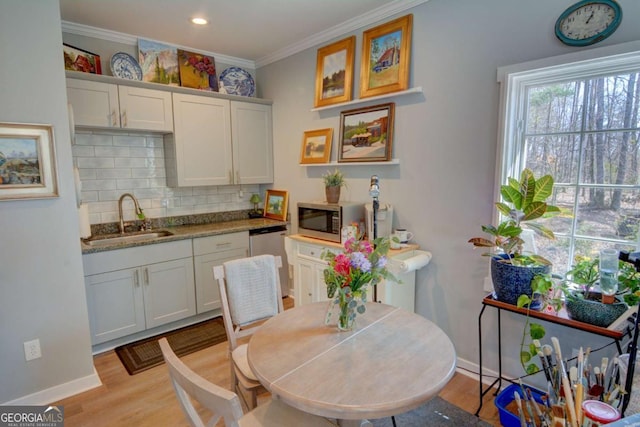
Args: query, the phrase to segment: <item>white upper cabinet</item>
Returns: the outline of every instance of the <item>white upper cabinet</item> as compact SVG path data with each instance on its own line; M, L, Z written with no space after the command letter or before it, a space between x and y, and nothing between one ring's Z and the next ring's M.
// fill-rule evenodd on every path
M232 134L234 179L234 184L257 184L273 182L273 153L272 130L272 110L270 105L266 105L235 101L231 101Z
M231 184L232 155L230 106L228 100L202 96L174 93L173 97L174 107L174 135L165 135L165 153L168 185L173 187L180 186L193 186L226 185Z
M143 130L163 132L173 132L173 117L171 97L171 92L128 86L123 86L107 83L67 78L67 91L68 99L72 106L76 126L98 128L122 128L134 130Z
M192 186L273 183L273 154L271 105L269 105L178 93L173 93L174 113L174 135L165 135L165 153L168 185L173 187Z

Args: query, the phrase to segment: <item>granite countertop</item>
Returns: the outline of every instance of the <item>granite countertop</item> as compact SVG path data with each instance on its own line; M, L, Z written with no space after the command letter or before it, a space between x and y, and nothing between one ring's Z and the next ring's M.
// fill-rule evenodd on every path
M244 219L225 221L206 224L184 225L168 226L159 228L155 228L151 230L156 232L167 231L173 234L172 235L141 241L122 242L97 246L88 245L84 240L81 240L81 248L83 254L95 253L125 248L143 246L180 240L224 234L266 228L276 226L286 226L286 222L265 218L258 218L256 219ZM116 237L119 235L115 234L110 236Z

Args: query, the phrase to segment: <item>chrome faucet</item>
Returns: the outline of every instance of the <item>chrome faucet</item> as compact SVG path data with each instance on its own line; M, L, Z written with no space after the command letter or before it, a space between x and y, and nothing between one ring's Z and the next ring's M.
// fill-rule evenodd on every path
M135 196L130 193L124 193L119 199L118 203L119 215L119 226L120 234L125 234L125 226L123 218L123 213L122 204L125 197L130 197L133 201L135 209L136 216L140 219L144 219L144 215L142 210L139 205L138 201Z

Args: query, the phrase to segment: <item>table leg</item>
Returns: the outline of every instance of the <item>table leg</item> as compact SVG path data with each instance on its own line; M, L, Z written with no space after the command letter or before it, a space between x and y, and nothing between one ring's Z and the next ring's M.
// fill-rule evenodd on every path
M370 421L366 420L344 420L340 419L337 424L341 427L372 427L373 425Z

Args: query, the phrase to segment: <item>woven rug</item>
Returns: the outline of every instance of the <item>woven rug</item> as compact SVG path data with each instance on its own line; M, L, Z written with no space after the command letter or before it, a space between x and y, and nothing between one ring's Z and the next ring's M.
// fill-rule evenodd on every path
M133 375L164 363L161 351L157 341L165 336L174 351L179 356L183 356L219 343L226 341L226 334L222 317L216 318L169 332L117 347L115 351L119 358L130 375Z
M399 427L443 427L447 426L456 427L476 426L491 427L491 424L481 420L477 417L438 397L436 397L425 404L411 411L395 416L396 424ZM379 419L370 420L374 427L393 427L391 417Z

